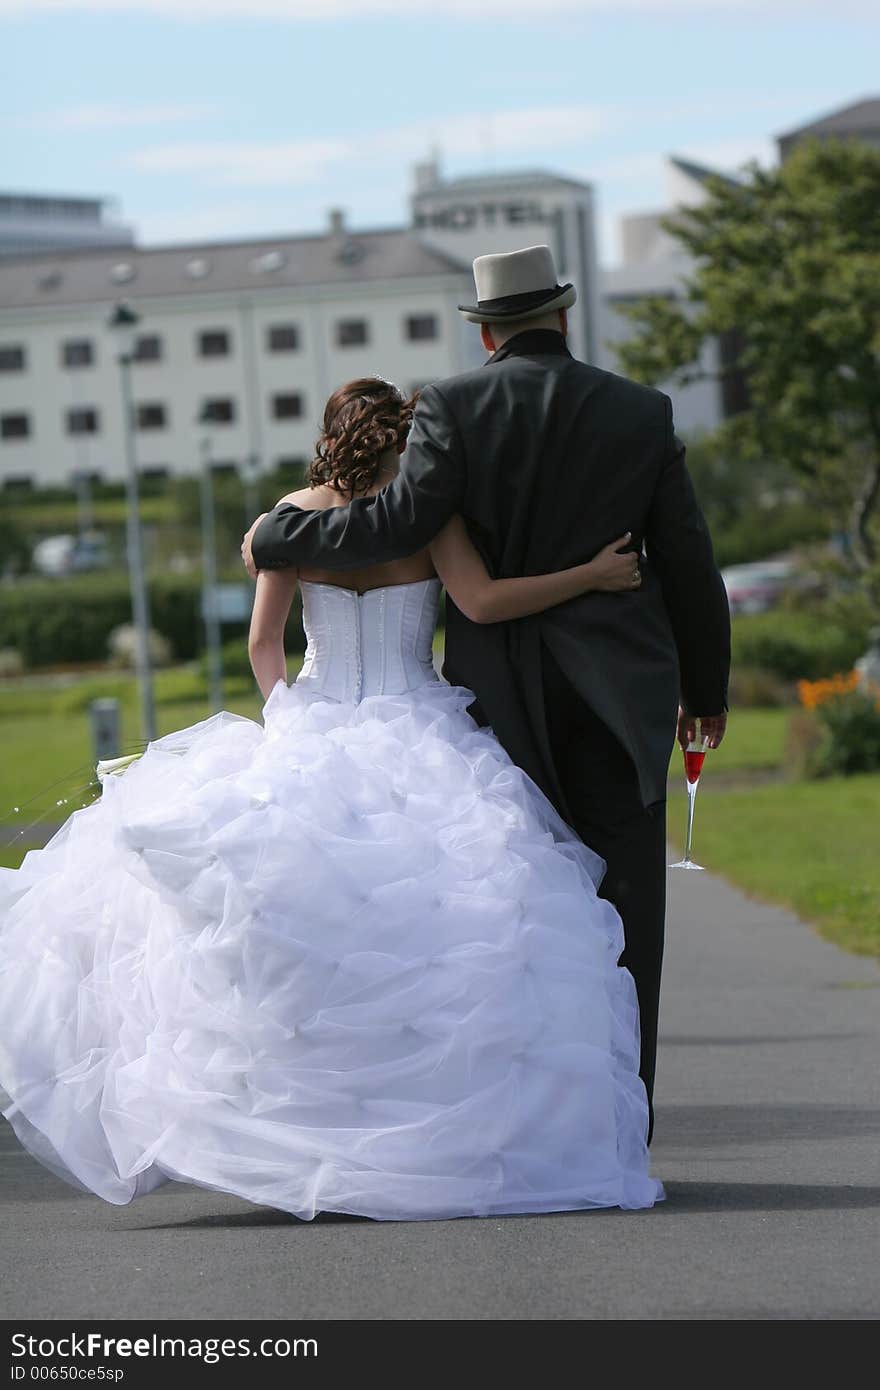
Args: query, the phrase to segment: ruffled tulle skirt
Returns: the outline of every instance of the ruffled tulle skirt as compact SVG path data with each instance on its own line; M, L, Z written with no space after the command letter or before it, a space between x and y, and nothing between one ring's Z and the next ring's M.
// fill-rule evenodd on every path
M648 1168L646 1094L640 1078L637 999L631 974L616 964L624 945L619 914L595 893L605 865L566 828L536 787L466 712L471 692L439 683L347 706L279 680L264 707L264 725L225 712L153 742L139 761L104 783L101 799L72 815L45 848L28 852L19 870L0 870L0 1101L24 1146L62 1177L116 1204L171 1179L191 1182L310 1218L320 1209L379 1218L429 1218L611 1206L647 1207L664 1195Z

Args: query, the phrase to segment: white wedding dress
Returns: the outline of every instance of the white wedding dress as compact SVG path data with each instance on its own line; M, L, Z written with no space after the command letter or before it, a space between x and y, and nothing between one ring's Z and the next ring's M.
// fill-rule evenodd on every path
M309 1218L321 1210L410 1219L653 1204L664 1192L648 1170L646 1093L638 1074L638 1013L633 977L616 963L624 945L620 916L595 894L604 863L569 831L539 790L466 711L473 693L438 681L430 652L441 585L431 579L367 592L314 583L302 584L308 648L301 676L290 687L279 679L262 709L264 725L224 712L154 741L123 774L106 778L99 800L73 814L45 848L28 852L19 870L0 870L0 1104L23 1144L58 1175L116 1204L175 1178Z

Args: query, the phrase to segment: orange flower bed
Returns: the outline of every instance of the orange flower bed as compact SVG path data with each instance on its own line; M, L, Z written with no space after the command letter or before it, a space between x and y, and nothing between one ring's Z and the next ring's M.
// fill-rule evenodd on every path
M838 673L831 677L812 681L803 679L798 682L798 692L801 703L807 709L815 709L830 700L853 691L858 685L858 673L854 669L847 674Z
M802 679L797 685L800 702L806 709L814 710L830 701L859 689L859 673L853 670L847 673L837 673L831 677L814 681ZM876 705L880 711L880 699Z

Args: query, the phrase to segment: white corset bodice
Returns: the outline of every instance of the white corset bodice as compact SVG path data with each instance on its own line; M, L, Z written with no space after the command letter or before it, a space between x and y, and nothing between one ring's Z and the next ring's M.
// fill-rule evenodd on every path
M301 581L303 620L307 643L303 666L296 683L305 685L336 701L356 703L368 696L399 694L438 679L434 669L432 645L441 587L440 579L432 578L420 581L376 588L360 594L355 590L325 583Z

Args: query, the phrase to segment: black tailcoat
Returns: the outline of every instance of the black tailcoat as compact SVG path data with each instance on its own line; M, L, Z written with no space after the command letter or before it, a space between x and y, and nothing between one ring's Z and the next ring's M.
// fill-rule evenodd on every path
M635 552L644 549L642 588L632 593L590 593L533 617L491 625L474 625L447 597L445 677L476 692L475 717L490 724L512 758L532 776L567 819L571 817L548 737L554 717L541 676L544 643L582 699L612 731L634 762L644 805L663 799L678 702L694 715L715 715L726 709L730 635L727 598L685 462L685 447L674 433L671 402L666 394L573 359L561 334L540 328L516 335L483 366L423 389L398 478L378 495L340 508L309 512L283 502L267 515L255 532L252 549L257 568L296 566L343 570L404 557L426 546L452 514L459 511L494 578L553 571L587 560L609 542L631 530Z

